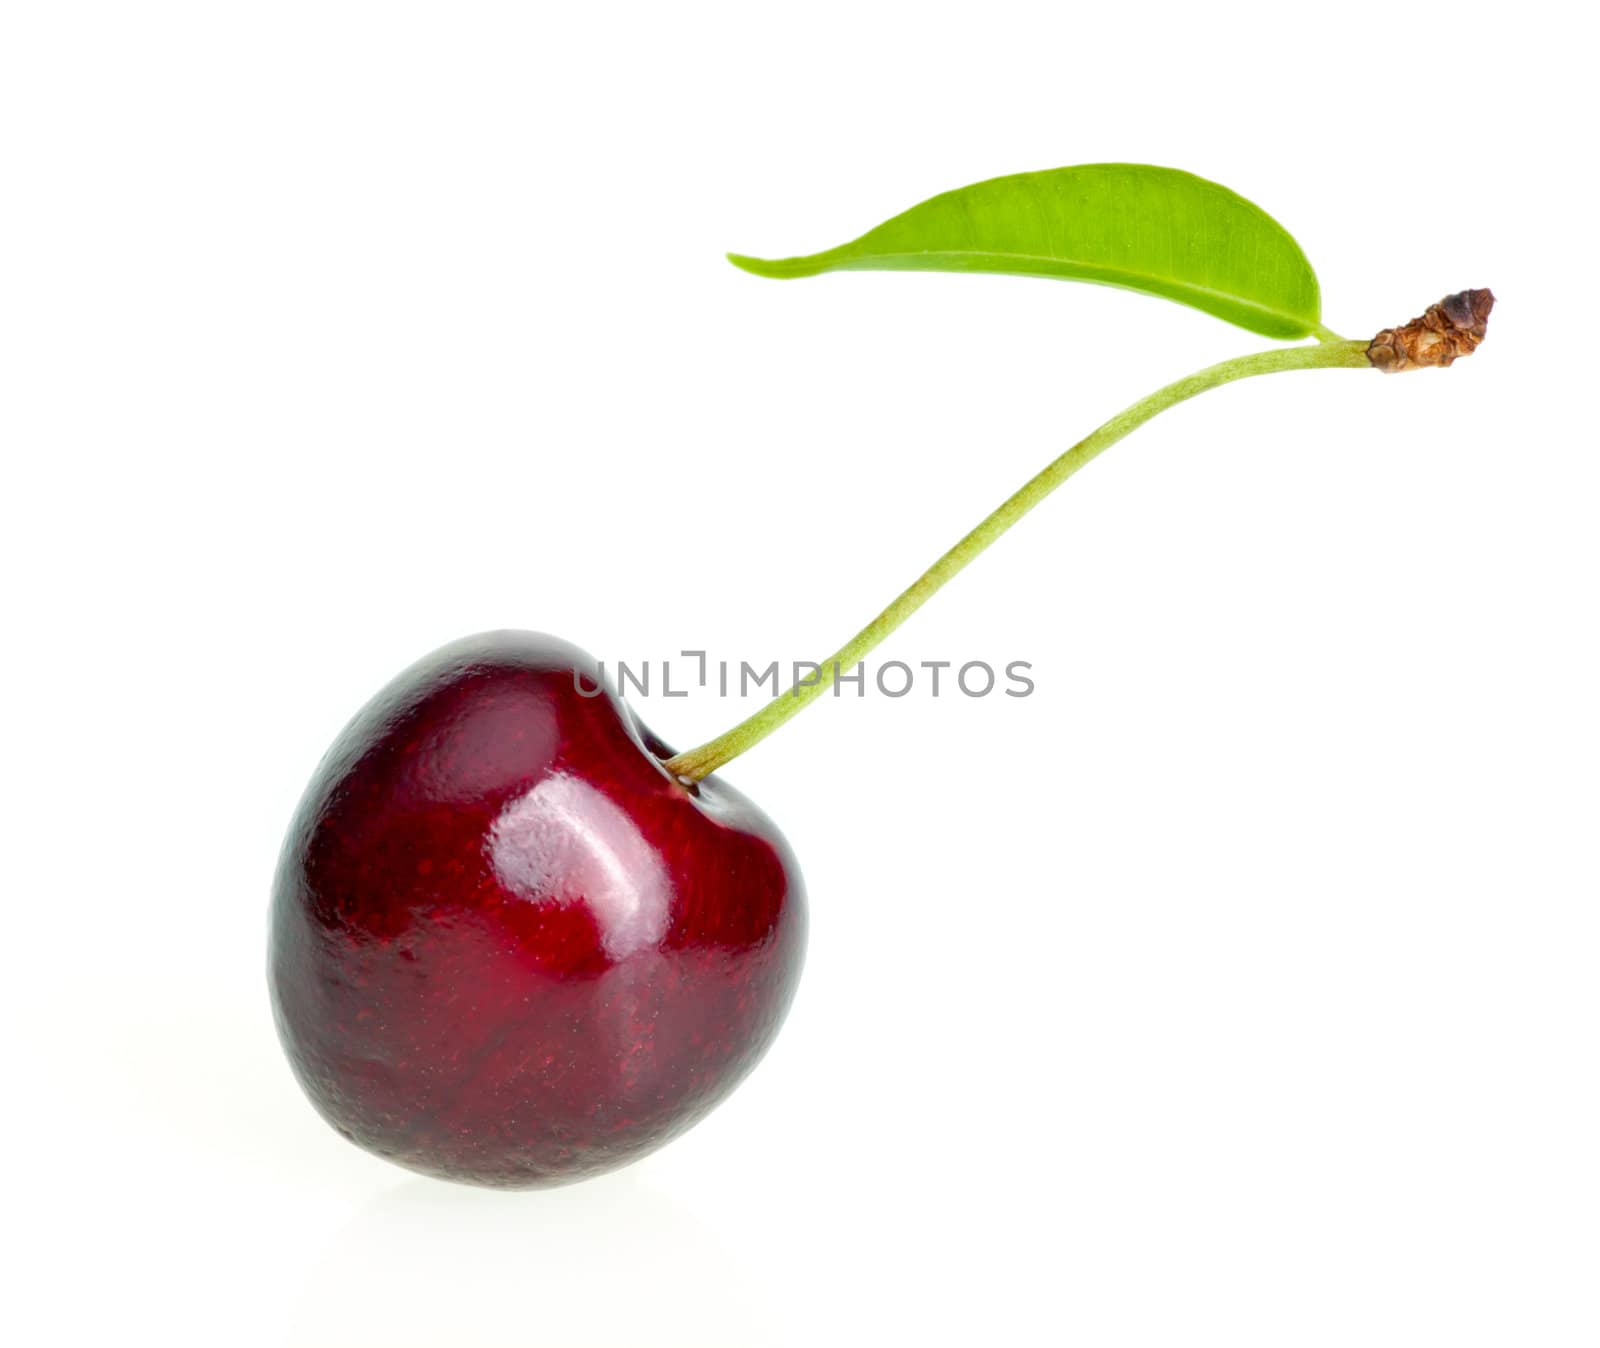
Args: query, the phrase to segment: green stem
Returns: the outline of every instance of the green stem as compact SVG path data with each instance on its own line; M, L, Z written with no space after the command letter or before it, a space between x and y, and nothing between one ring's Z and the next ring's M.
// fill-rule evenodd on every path
M986 517L822 665L820 673L811 680L803 680L719 737L667 760L665 767L688 784L702 779L766 737L833 685L842 669L853 667L978 555L1073 474L1134 429L1166 409L1210 389L1247 377L1283 371L1323 368L1371 368L1364 342L1322 341L1315 345L1274 349L1226 360L1165 386L1122 411L1058 457Z

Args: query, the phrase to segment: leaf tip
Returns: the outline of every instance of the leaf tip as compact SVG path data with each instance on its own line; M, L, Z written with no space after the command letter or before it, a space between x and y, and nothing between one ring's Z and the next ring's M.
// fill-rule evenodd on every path
M730 252L726 256L728 261L738 268L753 275L776 279L788 279L815 274L818 269L811 258L763 259Z

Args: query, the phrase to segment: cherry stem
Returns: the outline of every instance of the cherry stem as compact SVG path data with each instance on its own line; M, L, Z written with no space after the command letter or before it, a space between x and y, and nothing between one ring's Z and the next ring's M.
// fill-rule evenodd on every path
M1274 349L1226 360L1163 387L1120 412L1046 466L944 554L867 625L822 664L816 676L799 680L785 693L713 740L666 760L665 768L687 784L699 781L761 741L833 685L841 670L854 667L952 578L1067 479L1117 441L1164 410L1208 390L1244 378L1285 371L1324 368L1372 368L1365 342L1321 338L1316 345Z

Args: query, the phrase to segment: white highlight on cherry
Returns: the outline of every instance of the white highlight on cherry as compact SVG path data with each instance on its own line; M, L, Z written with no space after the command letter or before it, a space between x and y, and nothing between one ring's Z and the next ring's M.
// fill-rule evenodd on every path
M617 960L657 942L667 929L672 891L671 880L659 857L625 811L590 784L558 773L508 803L490 828L489 853L497 877L506 888L526 901L564 906L586 902L597 921L606 953Z

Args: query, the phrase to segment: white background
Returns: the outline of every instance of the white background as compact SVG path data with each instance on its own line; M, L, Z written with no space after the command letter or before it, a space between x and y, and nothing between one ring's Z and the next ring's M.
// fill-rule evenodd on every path
M1596 491L1589 46L1540 4L1303 6L110 4L12 4L0 22L0 442L4 446L7 1185L5 1326L23 1344L635 1345L1016 1344L1566 1348L1600 1339L1600 918L1597 914ZM1069 485L896 636L883 658L1032 660L1032 699L850 699L817 706L727 772L786 829L814 903L809 968L788 1026L760 1070L699 1129L627 1172L554 1193L482 1193L413 1177L347 1146L304 1102L273 1039L263 975L267 886L284 825L321 750L361 702L412 658L459 634L502 625L551 630L606 658L813 659L834 646L993 503L1096 422L1173 376L1265 343L1182 307L1107 289L1003 278L854 274L779 285L735 272L723 249L777 256L834 245L931 193L1001 173L1116 158L1181 166L1234 186L1287 224L1320 271L1330 326L1363 336L1467 285L1501 297L1484 350L1445 374L1300 374L1227 388L1164 416ZM642 709L679 746L722 730L741 708L703 694Z

